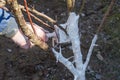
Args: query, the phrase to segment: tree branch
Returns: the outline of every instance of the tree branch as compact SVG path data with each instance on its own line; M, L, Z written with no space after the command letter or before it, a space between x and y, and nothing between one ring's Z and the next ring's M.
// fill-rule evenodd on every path
M28 10L36 14L37 15L42 17L46 19L50 22L52 23L56 23L56 21L44 14L37 11L38 10L32 9L28 7ZM25 7L21 5L20 5L18 6Z
M105 14L104 15L104 16L98 28L96 33L98 34L102 28L104 23L105 23L106 20L108 15L109 15L110 12L116 0L111 0L111 2Z
M97 35L95 35L93 39L90 47L87 55L86 60L84 64L84 68L83 66L84 70L85 70L88 65L89 62L92 54L92 52L94 48L95 44L97 40Z
M40 19L33 14L29 12L30 14L33 18L41 23L47 27L53 30L55 29L52 27L51 26ZM26 10L25 9L21 7L22 10L26 12Z
M59 61L66 66L69 70L69 72L70 70L72 74L77 75L78 75L78 71L77 71L72 63L73 62L71 62L67 59L62 56L61 48L60 47L60 52L55 51L55 49L53 47L52 50L57 60Z
M9 5L12 7L13 11L14 14L19 26L20 26L22 30L25 34L25 35L29 37L30 41L34 43L36 45L45 50L49 49L48 48L48 45L46 43L39 39L38 38L27 26L26 22L24 18L20 8L19 7L17 0L8 0ZM9 1L10 1L10 2L9 3Z
M86 0L82 0L82 4L78 14L80 15L83 9L84 9L85 3Z
M24 0L24 3L26 10L27 15L32 28L34 33L36 34L35 28L33 27L33 23L29 12L28 9L27 2L28 1Z

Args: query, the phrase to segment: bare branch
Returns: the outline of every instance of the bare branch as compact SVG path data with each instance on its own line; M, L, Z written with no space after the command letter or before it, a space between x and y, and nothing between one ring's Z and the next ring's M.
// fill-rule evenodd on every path
M29 12L32 17L47 27L53 30L55 29L52 27L51 26L40 19L33 14ZM27 11L23 8L21 8L22 10L26 12Z
M78 71L77 71L72 63L67 59L62 56L61 48L60 47L60 52L55 51L55 49L53 47L52 50L57 60L59 61L67 67L71 72L72 73L77 75Z
M56 23L56 21L44 14L39 12L38 11L34 9L28 8L28 10L36 14L37 15L42 17L46 19L50 22L52 23ZM24 7L23 5L19 5L19 6Z
M32 28L34 33L36 34L35 28L33 27L33 23L29 12L28 9L27 2L28 1L24 0L24 3L26 10L27 15Z
M94 48L95 44L97 40L97 35L95 35L93 39L90 47L87 55L86 60L84 64L84 68L83 66L84 70L85 70L88 65L89 62L92 54L92 52Z
M105 22L107 18L107 17L109 14L116 0L111 0L111 2L105 14L104 15L104 16L100 24L96 33L98 34L103 26L103 25Z
M83 9L84 9L85 3L86 0L82 0L82 4L78 14L80 15Z

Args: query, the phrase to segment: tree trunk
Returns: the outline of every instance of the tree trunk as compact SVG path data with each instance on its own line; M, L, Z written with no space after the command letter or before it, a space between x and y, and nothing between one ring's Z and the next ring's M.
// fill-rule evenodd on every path
M77 75L74 75L74 80L86 80L85 73L85 71L81 72L79 75L75 76Z

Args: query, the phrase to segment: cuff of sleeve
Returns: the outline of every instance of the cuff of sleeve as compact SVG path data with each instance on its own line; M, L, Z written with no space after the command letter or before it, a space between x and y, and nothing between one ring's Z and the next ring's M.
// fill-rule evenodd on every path
M2 31L5 36L10 38L14 36L17 32L18 30L18 26L14 18L12 18L14 17L10 18L6 28Z
M6 37L11 38L12 37L17 33L18 29L16 29L12 30L12 31L5 34Z

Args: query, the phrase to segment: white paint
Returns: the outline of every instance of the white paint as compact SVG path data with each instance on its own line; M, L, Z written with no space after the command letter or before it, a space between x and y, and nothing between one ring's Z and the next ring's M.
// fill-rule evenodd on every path
M61 24L61 26L65 29L66 29L67 32L69 36L66 35L63 31L56 27L60 40L59 39L60 44L62 42L66 42L70 41L72 44L72 46L74 61L70 62L72 61L69 61L69 57L67 60L65 57L63 57L61 49L61 48L60 46L60 50L58 53L53 47L52 50L57 60L66 66L71 73L73 74L74 78L74 80L85 80L85 75L86 67L87 67L90 60L90 58L92 54L93 49L95 45L97 39L97 35L95 35L93 39L90 47L88 51L87 57L85 63L83 63L81 48L80 43L79 29L78 26L79 15L77 15L73 12L71 12L66 23L65 24ZM73 65L73 62L75 62L75 65Z

